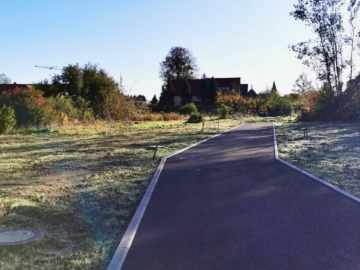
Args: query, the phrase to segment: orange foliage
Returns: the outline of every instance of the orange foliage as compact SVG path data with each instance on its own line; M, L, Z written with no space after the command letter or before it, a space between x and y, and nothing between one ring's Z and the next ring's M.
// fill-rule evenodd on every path
M232 108L235 112L242 111L246 111L250 109L250 102L248 98L244 97L234 90L232 90L227 92L219 91L217 93L217 103L220 107L222 106L226 106Z

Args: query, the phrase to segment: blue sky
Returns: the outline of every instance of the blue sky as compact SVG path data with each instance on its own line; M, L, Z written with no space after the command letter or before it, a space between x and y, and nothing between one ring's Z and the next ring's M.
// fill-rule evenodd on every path
M290 93L296 78L304 71L311 75L289 49L287 45L308 39L312 33L304 25L288 16L296 0L256 1L234 0L211 1L195 0L170 1L110 0L97 1L83 0L10 0L0 0L0 7L2 31L0 65L0 73L4 73L16 83L33 83L49 77L56 71L33 67L37 65L61 67L78 62L81 66L89 62L98 64L117 80L122 76L124 84L131 94L143 94L149 99L155 94L159 96L162 82L159 78L159 63L163 61L172 46L180 46L190 49L197 62L201 74L205 72L207 76L222 77L242 77L242 82L254 86L255 91L260 92L271 86L274 80L281 94Z

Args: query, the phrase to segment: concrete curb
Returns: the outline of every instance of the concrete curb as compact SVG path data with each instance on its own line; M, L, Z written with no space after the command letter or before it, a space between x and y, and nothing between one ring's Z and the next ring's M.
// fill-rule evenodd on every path
M108 266L107 270L120 270L124 262L128 252L130 248L136 233L151 197L161 173L167 159L168 158L178 154L202 143L219 136L223 134L241 126L246 123L242 123L242 124L208 138L197 143L189 146L173 153L167 156L163 157L149 185L129 225L122 238L120 243L115 252Z
M359 204L360 204L360 200L359 198L352 195L325 181L291 164L279 158L276 138L274 122L273 125L274 145L274 156L277 161L299 172L320 183L340 194L350 199Z

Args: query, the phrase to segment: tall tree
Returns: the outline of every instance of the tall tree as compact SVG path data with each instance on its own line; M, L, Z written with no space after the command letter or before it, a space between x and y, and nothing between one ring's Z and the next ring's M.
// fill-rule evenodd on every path
M0 75L0 84L9 84L11 83L11 79L3 73L1 74Z
M170 77L168 77L166 82L162 87L162 91L159 100L159 104L158 106L159 110L166 111L171 111L174 107L174 96L175 92L174 87L172 83L172 81Z
M355 66L354 59L354 54L357 44L359 48L360 46L359 39L360 37L358 15L357 17L360 6L360 1L356 0L350 0L350 1L347 7L347 11L349 12L349 18L348 20L350 32L348 33L350 34L345 37L345 42L350 48L350 55L348 60L346 60L346 64L350 67L349 74L349 80L353 79L353 74Z
M344 32L342 10L345 0L298 0L298 3L294 5L295 10L290 13L295 19L305 22L305 25L311 28L316 37L315 39L300 43L291 46L292 50L297 53L297 58L303 60L303 64L314 68L319 79L327 84L327 85L335 95L341 95L342 91L342 74L345 67L345 62L343 58L344 48Z
M200 91L199 96L201 100L201 104L202 108L206 111L209 111L215 108L216 104L217 95L218 89L218 87L214 78L215 77L209 78L207 78L205 74L204 74L201 80L200 85Z
M45 95L48 96L55 95L61 93L65 93L74 100L76 104L80 102L87 105L86 106L92 109L96 117L107 117L106 113L107 109L107 103L108 97L115 93L119 93L119 84L110 76L109 76L105 70L98 67L99 66L88 62L84 67L80 67L78 64L74 65L70 64L62 69L62 73L59 75L54 75L52 79L52 87L45 83L41 83L37 84L37 88L45 91Z
M164 61L160 63L160 73L159 71L160 78L164 80L164 83L168 78L173 79L180 79L184 80L189 79L196 79L196 73L198 69L195 58L188 49L181 47L172 47L169 52Z
M188 104L186 103L191 103L192 99L191 88L188 81L184 79L181 94L181 104L182 106Z

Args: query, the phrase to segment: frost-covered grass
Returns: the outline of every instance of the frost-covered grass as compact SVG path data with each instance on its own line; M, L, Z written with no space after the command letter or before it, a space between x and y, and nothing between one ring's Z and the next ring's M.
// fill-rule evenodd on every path
M187 124L181 121L138 123L133 125L132 131L118 123L112 123L111 129L108 122L98 122L86 125L76 124L39 130L24 130L19 133L0 136L0 230L15 227L29 227L44 231L45 235L44 239L35 245L27 245L16 248L0 248L0 269L105 269L149 183L161 157L242 123L240 119L217 120L213 119L204 123L204 131L202 124ZM166 147L159 150L156 159L152 159L153 153L146 150L147 146L156 144Z
M360 198L360 123L356 122L348 123L331 123L309 122L307 123L279 123L275 124L277 138L279 157L300 168ZM309 140L304 140L304 127L308 130Z

